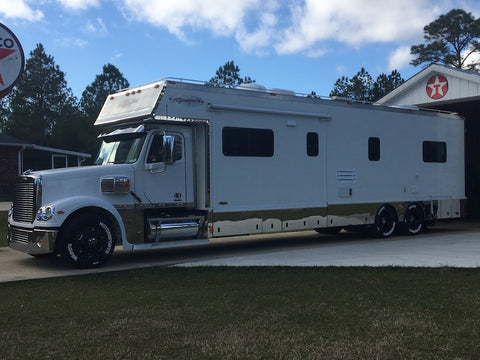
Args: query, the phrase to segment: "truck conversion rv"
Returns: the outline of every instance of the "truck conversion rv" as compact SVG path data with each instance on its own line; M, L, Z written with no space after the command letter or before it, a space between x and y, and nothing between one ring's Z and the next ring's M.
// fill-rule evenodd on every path
M177 79L165 79L109 95L96 121L103 142L94 166L24 173L15 183L13 204L8 219L9 247L34 255L60 254L77 267L99 266L109 258L118 243L128 250L191 246L209 243L209 238L313 229L333 233L343 229L368 228L376 237L388 237L397 230L407 234L416 234L436 220L460 217L464 192L464 119L455 114L421 110L411 107L390 107L352 102L344 99L325 99L297 94L284 90L267 90L256 83L233 88L212 87L202 83Z

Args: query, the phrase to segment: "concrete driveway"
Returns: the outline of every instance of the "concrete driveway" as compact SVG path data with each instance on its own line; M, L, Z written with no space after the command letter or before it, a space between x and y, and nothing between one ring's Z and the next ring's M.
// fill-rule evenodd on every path
M62 262L58 260L37 259L25 254L4 247L0 249L0 282L84 274L96 272L106 272L156 266L393 266L438 267L446 266L459 267L480 267L480 222L475 222L462 220L439 225L420 235L411 237L405 236L393 236L387 239L373 239L366 234L343 232L335 236L318 234L313 231L295 233L216 239L210 245L193 248L157 250L137 252L124 251L118 246L110 262L100 269L77 270L69 268Z
M445 266L454 267L480 267L480 231L474 232L436 233L411 237L394 237L387 239L372 239L365 237L349 240L339 237L340 242L332 240L306 246L300 246L287 249L279 249L266 253L254 253L235 255L225 258L205 259L179 264L181 266L374 266L441 267Z

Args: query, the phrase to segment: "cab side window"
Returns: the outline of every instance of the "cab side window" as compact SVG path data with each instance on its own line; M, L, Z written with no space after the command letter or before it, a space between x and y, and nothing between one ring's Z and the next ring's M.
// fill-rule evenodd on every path
M183 155L183 137L179 135L175 135L174 152L174 160L177 161L182 159Z
M162 162L163 160L163 135L159 135L161 134L155 136L151 144L147 159L147 163L155 163Z
M147 163L158 163L164 161L164 157L163 134L158 134L153 138L148 154L147 159ZM174 160L177 161L182 159L183 153L183 145L182 136L178 135L175 135L174 146Z

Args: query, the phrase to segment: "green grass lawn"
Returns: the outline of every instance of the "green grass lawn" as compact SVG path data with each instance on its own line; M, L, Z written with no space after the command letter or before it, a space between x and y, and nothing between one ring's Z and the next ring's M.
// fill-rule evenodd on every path
M282 359L478 359L480 352L480 271L476 269L366 268L202 268L151 268L112 273L0 284L0 346L2 359Z

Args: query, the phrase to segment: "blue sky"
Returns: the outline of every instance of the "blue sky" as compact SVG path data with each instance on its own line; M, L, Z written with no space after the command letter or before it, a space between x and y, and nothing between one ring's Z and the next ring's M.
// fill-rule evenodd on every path
M118 67L132 85L148 82L165 77L177 77L200 80L209 80L220 66L233 59L240 68L242 76L249 76L268 88L281 88L303 93L314 91L318 94L328 96L336 80L342 76L353 77L363 66L375 78L381 73L389 73L396 68L406 80L422 69L410 65L409 46L423 42L423 27L451 9L461 8L480 18L480 0L260 0L0 0L0 21L14 32L21 43L27 58L38 42L42 43L46 51L66 74L68 85L78 97L102 70L104 64L111 63Z

